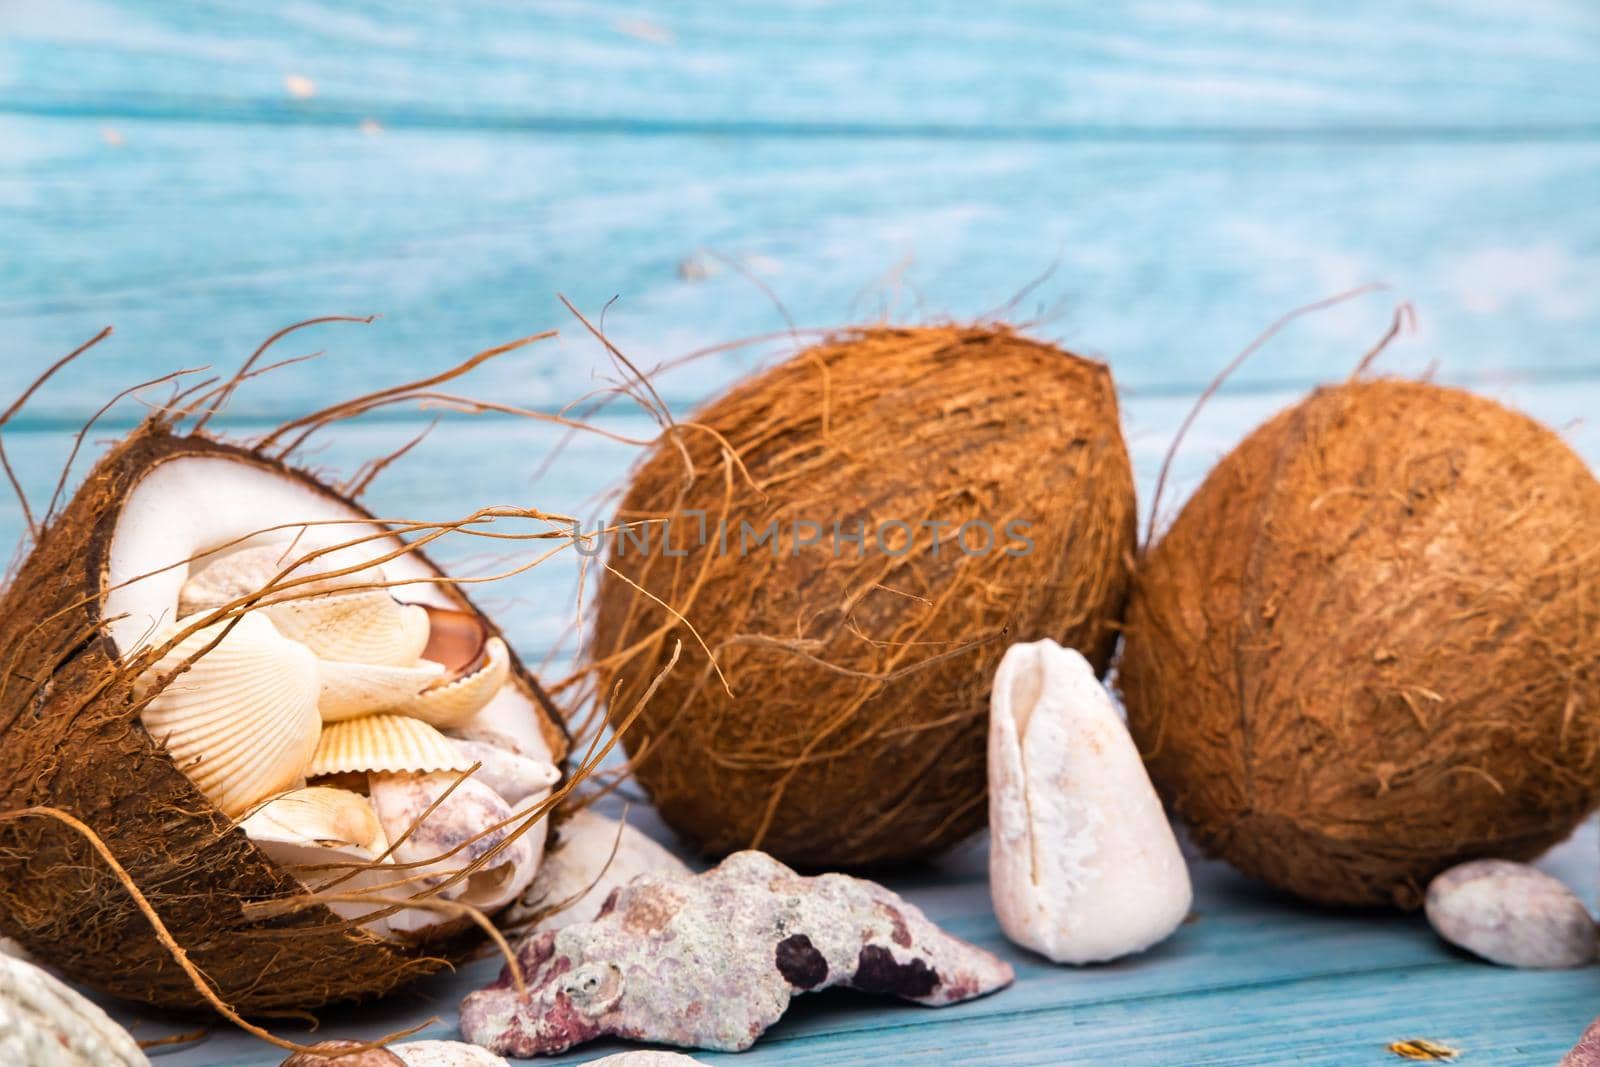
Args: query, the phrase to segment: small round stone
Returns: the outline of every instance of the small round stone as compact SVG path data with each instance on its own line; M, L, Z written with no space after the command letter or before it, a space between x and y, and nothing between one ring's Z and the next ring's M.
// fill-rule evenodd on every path
M1562 882L1527 865L1503 860L1477 860L1458 865L1437 876L1429 886L1425 904L1426 915L1435 932L1444 940L1492 962L1520 968L1572 968L1593 962L1597 951L1596 925L1582 901Z

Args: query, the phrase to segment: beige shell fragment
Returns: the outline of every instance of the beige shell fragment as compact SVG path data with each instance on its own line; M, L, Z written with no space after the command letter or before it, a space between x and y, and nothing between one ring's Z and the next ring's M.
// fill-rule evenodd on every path
M1045 640L1011 646L1002 660L992 688L988 764L991 832L990 859L991 895L1002 928L1010 939L1057 962L1076 964L1113 959L1149 948L1172 933L1188 914L1192 893L1186 864L1137 750L1092 666L1077 652Z
M149 1060L126 1031L116 1024L103 1010L36 965L0 953L0 1063L22 1067L149 1067Z
M239 824L249 838L272 860L300 878L310 892L345 898L368 892L379 896L401 875L387 864L388 841L370 799L352 791L324 786L313 786L287 792L257 809ZM323 903L344 919L360 919L383 909L380 904L353 899L327 899ZM374 933L388 932L383 919L373 920Z
M377 588L297 598L270 604L264 609L283 634L306 645L323 660L352 663L409 667L416 664L429 640L429 614L422 606L398 602L387 589Z
M282 636L262 614L250 612L229 623L215 623L182 640L140 679L145 686L180 668L187 658L199 657L146 704L141 716L144 727L206 796L225 813L235 817L268 796L290 787L300 778L317 745L322 721L317 711L319 688L316 659L307 648Z
M247 546L221 555L198 566L180 589L178 613L183 616L214 609L286 583L297 582L286 594L298 596L383 582L383 569L375 565L347 575L310 581L303 580L330 570L342 570L348 561L338 553L329 553L295 566L296 561L315 549L310 546L288 542ZM294 565L287 575L282 572Z
M528 934L593 920L611 891L643 873L690 874L690 869L668 850L633 827L587 810L578 811L560 825L557 839L544 858L539 873L525 894L505 913L503 925L520 926L529 922Z
M394 666L363 663L323 661L319 669L320 684L319 709L324 722L333 723L381 712L407 712L430 686L437 685L444 676L444 667L426 660L414 666Z
M490 637L485 644L483 661L466 673L447 683L431 686L400 709L443 728L465 725L480 710L487 705L506 683L510 675L510 654L504 642L499 637Z
M493 914L523 892L536 874L542 849L545 820L510 841L519 824L511 806L481 782L451 774L373 774L369 780L371 798L388 837L397 843L392 855L397 864L417 864L410 873L425 880L418 885L444 885L438 894ZM390 928L402 932L414 932L453 920L453 915L416 907L388 917ZM485 863L468 875L445 886L445 882L481 860Z
M387 847L381 824L369 799L350 790L323 786L310 786L285 793L260 806L239 824L254 842L321 846L366 853L371 858L381 854Z
M312 778L345 773L358 773L465 771L472 767L474 761L461 751L456 743L425 722L411 717L395 714L378 714L329 724L323 727L319 741L305 773Z

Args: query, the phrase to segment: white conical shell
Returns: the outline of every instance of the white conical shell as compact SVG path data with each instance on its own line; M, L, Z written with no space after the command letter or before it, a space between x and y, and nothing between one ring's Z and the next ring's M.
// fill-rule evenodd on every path
M1187 915L1192 894L1186 864L1135 746L1105 690L1083 655L1048 640L1013 645L1002 659L992 687L988 764L991 832L990 879L993 904L1002 929L1014 941L1057 962L1080 963L1108 960L1146 949L1172 933Z
M141 714L144 727L207 797L229 816L236 816L261 800L296 783L318 744L321 722L317 707L319 688L316 659L307 648L282 636L263 615L249 612L231 623L213 624L184 639L141 678L147 686L198 654L191 666L151 699Z
M461 752L457 744L426 722L397 714L376 714L329 724L324 727L306 771L307 778L346 773L466 771L473 765L473 760Z
M350 790L323 786L311 786L293 790L276 797L252 811L239 825L254 842L321 846L363 852L373 859L388 846L380 823L369 798Z
M504 642L498 637L490 637L485 644L483 661L475 669L448 682L429 687L399 709L442 728L464 725L492 700L506 683L510 675L510 654Z
M381 712L411 712L427 688L439 683L446 672L441 665L426 660L411 666L396 666L360 663L322 661L319 668L320 684L319 707L323 721L331 723Z
M458 782L457 774L408 775L374 774L369 779L372 802L390 840L399 842L392 853L395 864L418 864L410 873L421 876L416 891L444 883L451 877L483 861L475 871L439 891L439 897L468 904L490 914L521 895L536 874L543 844L544 819L513 840L508 840L518 826L512 807L485 785L470 778ZM413 932L454 919L449 913L411 907L389 918L389 926L396 931Z
M380 665L411 666L417 663L429 638L429 613L419 605L400 603L386 589L370 589L292 599L274 603L264 609L283 634L306 645L323 660Z
M314 549L306 545L286 542L245 547L197 564L193 573L180 589L178 611L180 616L211 610L263 591L271 586L300 581L330 569L341 569L349 562L334 552L299 565L284 576L283 572ZM354 573L300 584L287 591L291 596L373 584L383 580L382 568L375 565Z
M546 791L560 779L560 771L550 762L528 758L491 742L463 739L453 739L463 756L480 765L473 777L490 787L509 804L516 805L536 794Z

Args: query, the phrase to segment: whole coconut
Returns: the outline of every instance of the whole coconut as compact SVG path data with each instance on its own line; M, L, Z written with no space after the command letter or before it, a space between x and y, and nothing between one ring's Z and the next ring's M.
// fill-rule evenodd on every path
M744 383L666 434L636 472L618 521L647 524L615 539L601 588L593 653L614 722L634 706L681 638L684 653L624 738L639 780L670 824L710 855L753 846L802 867L850 867L928 857L984 824L987 698L990 679L1007 643L1048 637L1080 650L1102 671L1113 649L1134 546L1136 501L1108 368L998 326L872 329L845 332ZM776 523L777 545L755 541Z
M1568 834L1600 795L1600 487L1583 462L1548 428L1479 396L1430 384L1385 380L1323 388L1258 429L1216 467L1138 571L1118 673L1130 724L1156 783L1204 848L1265 881L1320 903L1416 907L1431 876L1460 861L1483 856L1528 859Z

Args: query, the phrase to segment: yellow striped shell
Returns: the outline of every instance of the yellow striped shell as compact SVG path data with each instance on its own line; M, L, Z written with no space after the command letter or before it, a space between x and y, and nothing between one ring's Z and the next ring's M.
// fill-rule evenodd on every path
M247 613L232 623L215 623L184 639L140 679L146 688L180 667L189 657L199 657L150 700L140 715L145 728L195 784L222 812L235 817L260 801L295 784L317 746L320 730L318 669L314 655L303 646L284 637L260 613Z
M329 570L343 569L349 561L333 552L296 566L286 577L282 573L313 549L309 546L285 543L247 546L201 563L180 589L178 611L180 616L211 610L261 592L269 587L302 580ZM383 581L383 568L374 566L334 578L321 578L295 586L287 592L296 596Z
M465 771L475 762L452 741L426 722L399 714L375 714L328 724L324 727L306 772L307 778L346 773Z

